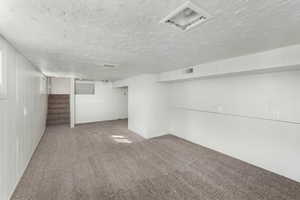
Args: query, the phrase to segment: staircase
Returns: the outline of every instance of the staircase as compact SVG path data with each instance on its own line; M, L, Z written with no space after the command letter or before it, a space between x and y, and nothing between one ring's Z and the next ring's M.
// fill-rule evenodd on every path
M69 124L70 122L70 108L69 95L59 94L50 94L48 97L48 108L47 125L54 125Z

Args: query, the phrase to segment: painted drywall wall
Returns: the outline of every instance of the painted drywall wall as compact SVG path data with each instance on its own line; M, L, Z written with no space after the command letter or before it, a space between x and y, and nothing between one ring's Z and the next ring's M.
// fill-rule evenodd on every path
M297 157L300 153L300 123L300 103L300 71L284 71L270 73L241 75L165 83L156 82L155 75L147 75L135 77L115 82L117 88L128 84L129 90L129 129L147 138L153 137L163 134L170 133L193 142L213 149L295 180L300 182L300 161Z
M208 147L285 176L300 182L300 162L297 156L300 152L299 142L300 138L300 100L300 74L299 67L300 62L298 54L300 45L296 45L254 54L195 66L193 74L186 74L183 69L156 74L158 83L149 81L147 87L142 87L147 78L140 76L139 81L130 83L129 79L115 81L114 86L119 87L129 84L129 102L137 102L151 92L152 86L160 87L165 82L166 94L156 93L156 99L167 99L166 108L158 110L154 108L146 111L147 115L165 116L164 123L170 125L161 132L167 132ZM131 125L133 131L147 137L151 137L160 133L145 134L145 128L155 123L142 118L138 118L133 115L132 120L130 113L138 112L135 107L129 106L129 124L137 118L139 122ZM135 89L136 96L130 97L130 88L143 88L143 90Z
M225 113L250 117L254 117L300 123L300 106L296 105L300 100L300 96L295 91L299 90L299 79L300 75L299 71L289 71L283 72L262 74L217 78L194 81L188 81L170 84L172 89L171 102L175 102L173 106L184 108L215 112Z
M95 95L75 95L75 114L76 124L80 123L84 123L109 120L124 119L128 117L128 103L127 88L113 88L112 83L98 82L93 82L95 85Z
M276 121L275 120L283 120L300 123L300 92L300 71L291 72L287 71L274 73L218 78L180 82L169 84L170 98L170 133L245 161L293 179L300 182L300 161L297 156L300 154L300 124ZM273 119L273 120L266 120L260 118Z
M0 49L4 51L7 68L7 95L5 99L0 99L0 200L8 200L12 194L30 159L45 130L45 126L47 107L47 80L41 73L9 44L2 38L0 38Z
M166 132L168 125L168 119L167 115L168 105L167 99L168 95L166 84L157 83L157 76L152 74L145 74L117 82L113 86L118 87L128 86L128 125L129 129L141 135L146 138L149 138L162 135L168 133Z
M51 77L50 80L50 94L70 94L71 92L71 83L70 78L61 78Z

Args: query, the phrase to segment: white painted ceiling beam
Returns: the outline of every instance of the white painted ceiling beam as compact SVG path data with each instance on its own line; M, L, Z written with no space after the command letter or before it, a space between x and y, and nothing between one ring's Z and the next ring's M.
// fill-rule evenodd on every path
M279 71L292 70L296 70L300 69L300 45L287 46L289 47L280 48L254 54L227 59L209 63L206 63L191 67L195 71L192 73L185 73L187 68L176 70L160 73L158 79L160 82L164 82L182 80L200 78L205 78L217 76L222 76L238 74L259 73Z

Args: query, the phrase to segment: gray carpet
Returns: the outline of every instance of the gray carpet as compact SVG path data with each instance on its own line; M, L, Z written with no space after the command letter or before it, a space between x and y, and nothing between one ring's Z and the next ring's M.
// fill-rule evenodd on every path
M283 177L240 161L206 148L169 135L146 140L126 129L127 122L122 120L83 125L71 130L65 126L57 126L49 127L37 149L30 164L16 190L11 200L155 200L262 200L300 200L300 184Z

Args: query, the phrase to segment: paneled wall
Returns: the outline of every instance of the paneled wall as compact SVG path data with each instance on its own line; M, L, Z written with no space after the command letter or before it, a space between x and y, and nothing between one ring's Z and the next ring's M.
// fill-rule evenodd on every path
M45 130L45 125L47 109L47 80L32 64L21 55L6 41L0 37L0 49L4 52L7 69L7 94L6 98L0 100L0 200L8 200L12 194L30 159Z

